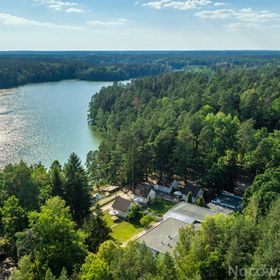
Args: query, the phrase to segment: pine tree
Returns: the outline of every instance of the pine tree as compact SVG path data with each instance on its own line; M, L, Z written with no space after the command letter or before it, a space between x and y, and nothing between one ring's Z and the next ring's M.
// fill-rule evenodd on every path
M72 153L64 169L65 174L65 178L64 191L65 189L64 197L72 212L73 219L79 224L82 223L83 219L89 214L90 206L90 195L87 175L82 165L80 160L76 154Z
M192 203L193 201L193 197L192 192L189 192L187 195L187 201L188 203Z
M50 169L50 174L52 189L52 195L55 196L59 196L62 198L64 198L63 182L62 177L62 169L60 164L58 161L54 161Z
M69 279L67 275L67 272L65 268L63 268L61 272L61 274L59 278L57 279L60 280L68 280Z
M97 251L100 244L109 239L110 239L110 229L107 225L103 218L103 214L98 207L95 211L95 213L90 215L86 218L82 228L87 234L86 243L88 247L88 248L91 252L95 252Z
M20 231L22 231L26 226L27 228L27 217L25 212L23 208L19 206L19 202L17 198L14 196L10 196L4 203L4 204L1 210L0 208L1 221L1 225L3 233L4 238L8 244L7 243L7 248L6 248L11 255L12 257L17 258L16 249L16 239L15 234Z
M203 197L199 197L196 202L197 205L203 207L205 204L204 198Z
M57 279L53 274L50 269L48 269L45 275L45 280L56 280Z

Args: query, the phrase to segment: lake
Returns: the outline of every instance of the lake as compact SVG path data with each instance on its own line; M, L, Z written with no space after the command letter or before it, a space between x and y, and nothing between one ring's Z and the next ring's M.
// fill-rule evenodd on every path
M92 96L99 91L102 87L112 84L108 82L90 82L82 81L70 80L58 82L27 85L13 89L5 90L0 90L0 169L10 163L18 163L21 159L30 164L41 162L48 167L56 159L63 163L65 163L72 152L76 152L84 163L88 151L97 149L100 143L100 136L87 124L87 115L88 105Z

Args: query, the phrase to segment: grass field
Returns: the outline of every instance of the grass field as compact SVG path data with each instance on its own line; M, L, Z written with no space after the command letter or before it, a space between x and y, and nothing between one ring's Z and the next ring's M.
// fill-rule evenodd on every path
M112 230L112 237L119 243L123 243L127 241L145 229L141 226L135 225L125 221L123 221L120 223L115 225L111 228Z
M110 227L112 231L112 236L118 243L122 243L126 242L134 236L138 234L145 229L144 228L144 227L119 219L115 222L109 213L109 210L108 210L104 212L104 218L109 228ZM148 210L155 214L155 215L162 216L177 203L175 202L162 199L157 199L153 205L149 205Z
M143 227L139 225L135 225L126 221L121 220L115 221L114 222L111 216L110 217L109 211L105 211L104 214L104 218L109 228L110 227L112 231L112 237L119 243L123 243L127 241L139 233L145 229Z
M107 226L111 228L115 223L114 222L112 219L110 213L109 215L109 211L106 211L102 214L104 214L104 218L107 224Z
M148 210L154 213L155 215L162 216L170 209L178 203L174 201L170 201L163 199L158 199L153 203L155 204L149 205Z

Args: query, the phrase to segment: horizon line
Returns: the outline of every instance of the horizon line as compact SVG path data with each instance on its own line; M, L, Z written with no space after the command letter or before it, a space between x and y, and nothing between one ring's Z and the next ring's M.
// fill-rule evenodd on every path
M0 53L7 52L220 52L233 51L239 52L241 51L256 52L260 51L265 52L280 52L280 49L145 49L141 50L133 49L129 50L123 49L119 50L115 49L110 50L108 49L101 50L87 49L88 50L77 49L69 50L71 49L64 50L66 49L59 49L55 50L51 49L49 50L45 49L39 50L25 49L27 50L18 49L16 50L0 50Z

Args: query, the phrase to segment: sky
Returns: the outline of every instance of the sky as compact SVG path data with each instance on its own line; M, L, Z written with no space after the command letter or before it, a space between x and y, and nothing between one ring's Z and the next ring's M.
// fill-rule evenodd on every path
M280 50L280 0L143 0L0 0L0 50L244 50Z

